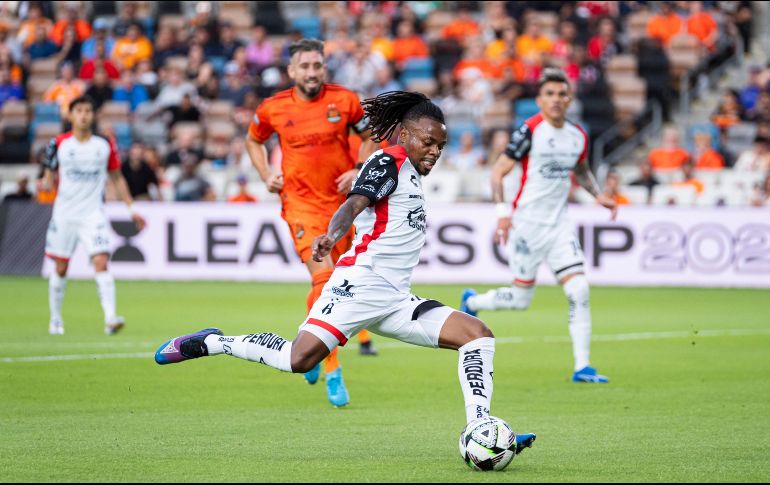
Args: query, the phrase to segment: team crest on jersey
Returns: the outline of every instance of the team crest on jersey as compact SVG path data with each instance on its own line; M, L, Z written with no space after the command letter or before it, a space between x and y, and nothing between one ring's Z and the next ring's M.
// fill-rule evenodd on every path
M337 108L335 104L329 104L328 107L326 116L328 121L332 123L337 123L342 119L340 111Z
M424 233L426 232L426 214L423 206L409 212L407 216L409 226L420 231Z
M526 241L522 238L518 238L516 241L515 248L515 252L521 254L526 255L530 254L530 250Z

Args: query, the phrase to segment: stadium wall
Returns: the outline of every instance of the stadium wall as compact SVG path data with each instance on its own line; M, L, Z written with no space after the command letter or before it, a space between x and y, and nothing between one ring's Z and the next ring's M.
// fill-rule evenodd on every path
M630 286L674 286L770 288L770 220L767 209L727 208L706 210L669 207L622 207L616 222L610 222L608 211L597 207L575 206L570 208L570 216L577 228L586 256L586 271L592 284ZM149 223L146 230L137 234L125 207L119 204L109 204L107 210L113 231L112 271L118 279L284 281L307 282L307 271L294 252L291 236L279 215L279 206L274 204L181 203L177 204L136 204ZM507 264L507 250L491 243L495 223L493 207L487 204L437 204L428 207L428 240L413 281L425 283L507 284L511 280ZM8 213L0 255L0 272L4 274L49 274L52 268L50 260L43 264L43 244L49 211L38 210ZM70 263L70 277L90 278L94 273L82 248L78 248ZM544 265L538 276L539 283L554 284L554 279Z

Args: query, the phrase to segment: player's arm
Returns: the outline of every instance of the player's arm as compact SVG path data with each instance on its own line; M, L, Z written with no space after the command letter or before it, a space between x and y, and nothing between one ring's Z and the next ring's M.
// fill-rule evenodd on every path
M115 188L119 198L126 204L131 214L131 218L136 225L138 230L141 231L146 225L145 219L137 212L133 209L133 200L129 189L120 169L119 168L113 169L108 172L110 180L111 180Z
M54 174L58 169L58 143L56 138L52 138L46 147L39 177L41 189L47 191L51 190L54 184Z
M528 154L531 147L532 134L528 125L524 124L512 133L511 140L504 152L500 154L492 170L491 178L492 194L493 200L496 204L497 226L493 239L496 244L503 244L507 243L512 224L512 205L505 202L503 179L514 169L516 161L522 160Z
M312 245L313 259L320 263L332 250L342 237L346 235L352 226L355 219L360 213L370 205L370 199L364 195L356 194L352 194L339 208L335 213L331 220L326 234L316 237Z
M587 161L582 160L575 166L574 173L578 184L591 194L599 204L607 208L611 211L611 220L615 220L617 213L617 204L613 199L602 193L596 180L588 165Z
M249 126L245 142L246 149L252 164L271 193L279 193L283 188L283 178L282 174L274 174L269 166L268 154L264 143L274 131L269 122L267 110L263 104L257 110Z

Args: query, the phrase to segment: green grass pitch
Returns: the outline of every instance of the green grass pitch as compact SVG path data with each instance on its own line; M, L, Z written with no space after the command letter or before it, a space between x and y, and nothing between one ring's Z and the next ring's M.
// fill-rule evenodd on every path
M539 287L529 312L481 313L498 338L492 411L519 432L536 432L539 439L502 473L474 473L460 460L456 441L465 422L455 352L410 347L375 336L379 357L359 357L355 339L340 354L352 402L346 409L334 409L326 402L324 385L308 386L302 378L225 356L160 367L149 356L167 338L215 324L231 335L271 330L292 339L303 316L307 285L227 283L118 282L118 309L128 319L125 331L114 337L103 336L101 311L93 281L69 281L64 309L66 335L48 336L47 282L40 278L1 278L0 295L0 481L322 481L451 481L474 482L562 481L769 481L770 477L770 298L768 291L669 289L591 288L594 334L592 362L612 379L608 386L570 384L572 359L567 327L567 304L559 287ZM461 286L415 286L415 293L457 306Z

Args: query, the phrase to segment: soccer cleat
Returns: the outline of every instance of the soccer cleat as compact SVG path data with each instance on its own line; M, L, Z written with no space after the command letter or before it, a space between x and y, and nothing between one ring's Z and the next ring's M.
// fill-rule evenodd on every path
M377 356L378 352L374 348L371 341L367 341L369 342L364 342L360 343L359 350L360 355L367 356Z
M467 304L467 300L472 296L474 296L477 294L475 290L470 288L466 288L462 294L460 307L460 311L472 316L477 317L477 312L470 309Z
M320 376L320 363L314 367L311 371L304 373L304 377L308 384L313 385L317 382Z
M49 334L52 335L63 335L64 333L64 329L63 322L60 320L51 320L49 324Z
M600 383L608 383L609 379L605 376L598 374L596 370L592 367L588 366L582 369L575 371L572 377L573 382Z
M349 395L344 383L341 372L341 368L339 368L334 371L326 374L326 378L327 396L330 403L336 407L342 407L348 404L350 400Z
M207 336L212 334L223 335L222 331L216 328L208 328L192 334L185 335L169 340L159 347L155 354L155 362L161 365L176 363L191 359L202 357L208 355L208 350L204 342Z
M520 454L525 448L530 448L534 442L536 438L535 434L528 433L526 434L516 434L516 455Z
M123 317L117 316L114 321L110 323L106 323L104 330L106 335L113 335L119 332L125 325L125 321Z

